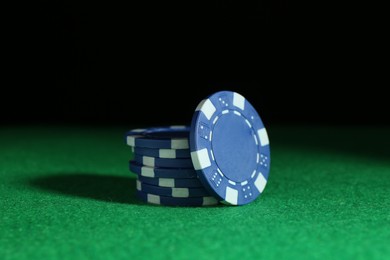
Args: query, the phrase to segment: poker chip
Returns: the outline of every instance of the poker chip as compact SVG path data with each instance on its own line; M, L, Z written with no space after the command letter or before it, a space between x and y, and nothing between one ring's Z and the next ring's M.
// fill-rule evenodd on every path
M271 161L268 134L260 117L255 108L241 95L235 92L227 91L221 91L211 95L200 102L194 112L190 126L165 126L131 130L126 133L126 144L132 148L133 158L129 163L130 171L138 175L136 196L142 201L153 204L172 206L200 206L215 205L219 202L230 205L244 205L252 202L262 194L267 183L269 174Z
M137 154L135 154L134 159L137 163L152 167L158 167L179 168L193 168L193 166L191 158L178 158L174 159L164 158L157 158L148 156L144 156Z
M133 160L129 162L129 168L132 172L137 174L138 175L146 177L168 178L197 178L197 174L195 170L192 168L175 168L157 167L153 167L147 166L140 164Z
M162 196L168 196L178 198L199 197L206 196L210 196L210 194L203 187L193 188L179 188L163 187L155 186L141 182L141 181L137 180L137 184L136 187L138 191L141 191L146 193L151 194Z
M268 136L266 130L260 117L252 105L240 94L228 91L220 91L200 102L193 117L191 125L190 138L191 155L194 167L200 180L213 195L223 202L234 205L243 205L251 202L263 192L267 182L270 166L270 152Z
M189 149L189 128L186 126L169 126L165 127L156 127L144 129L137 129L131 130L126 133L126 142L128 146L135 147L142 147L162 149Z
M188 149L159 149L155 148L137 147L131 147L135 150L132 151L136 154L158 158L165 158L169 159L182 158L190 158L190 150Z
M203 187L203 184L196 178L186 178L188 179L182 178L162 178L150 177L146 177L139 175L138 176L138 180L144 183L156 186L164 187L179 188Z
M136 193L137 198L142 201L148 203L159 205L172 206L208 206L217 205L218 203L217 199L211 196L196 197L184 198L177 198L166 196L161 196L153 194L150 194L140 191L137 190Z

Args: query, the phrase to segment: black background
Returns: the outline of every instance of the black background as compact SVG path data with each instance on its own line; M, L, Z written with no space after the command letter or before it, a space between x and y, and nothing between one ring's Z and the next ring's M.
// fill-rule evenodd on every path
M54 3L42 1L26 6L18 6L8 22L10 48L5 51L12 56L5 72L11 77L2 87L1 109L2 123L53 123L150 125L173 124L186 124L190 122L193 111L200 100L218 90L231 90L241 93L256 107L266 124L291 123L320 124L390 124L388 97L380 90L389 86L385 77L384 54L381 49L386 35L380 29L382 16L363 6L356 9L352 6L325 6L317 5L292 6L288 0L272 1L230 1L220 0L206 2L190 1L182 3L152 2L148 1L122 4L109 2L79 2Z

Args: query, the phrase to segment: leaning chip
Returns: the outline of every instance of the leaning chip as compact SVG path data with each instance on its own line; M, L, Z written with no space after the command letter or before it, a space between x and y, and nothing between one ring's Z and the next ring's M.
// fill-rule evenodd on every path
M266 185L270 168L270 152L268 136L266 130L260 117L252 105L240 94L228 91L220 91L201 101L196 110L192 120L190 135L190 143L191 155L194 166L200 180L211 193L224 203L235 205L243 205L251 202L262 193Z

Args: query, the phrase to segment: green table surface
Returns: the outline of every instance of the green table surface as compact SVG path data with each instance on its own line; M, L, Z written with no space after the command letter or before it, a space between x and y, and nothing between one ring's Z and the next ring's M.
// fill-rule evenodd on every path
M3 127L0 131L0 259L131 259L135 258L166 259L390 259L390 128L380 127L275 126L267 128L270 138L272 159L270 177L264 193L253 203L243 206L225 206L188 208L156 206L141 203L134 197L136 176L128 171L128 159L132 156L130 148L124 144L125 127L66 127L62 126L40 127Z

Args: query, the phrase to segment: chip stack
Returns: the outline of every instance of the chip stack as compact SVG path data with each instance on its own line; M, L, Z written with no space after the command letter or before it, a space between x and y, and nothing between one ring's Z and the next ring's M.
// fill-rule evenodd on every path
M190 126L173 126L131 130L126 135L126 143L133 148L134 158L130 162L130 170L137 174L137 195L139 199L149 203L176 206L205 206L214 205L220 202L231 205L243 205L253 202L263 191L267 183L270 169L270 149L268 135L263 123L255 108L240 94L230 91L220 91L209 96L200 102L195 110Z
M127 144L133 148L134 158L129 163L130 170L137 175L137 197L143 201L154 204L176 206L206 206L218 204L218 202L203 186L197 177L197 174L192 163L189 147L189 136L190 128L185 126L168 126L166 127L157 127L145 129L136 129L129 131L126 135Z

